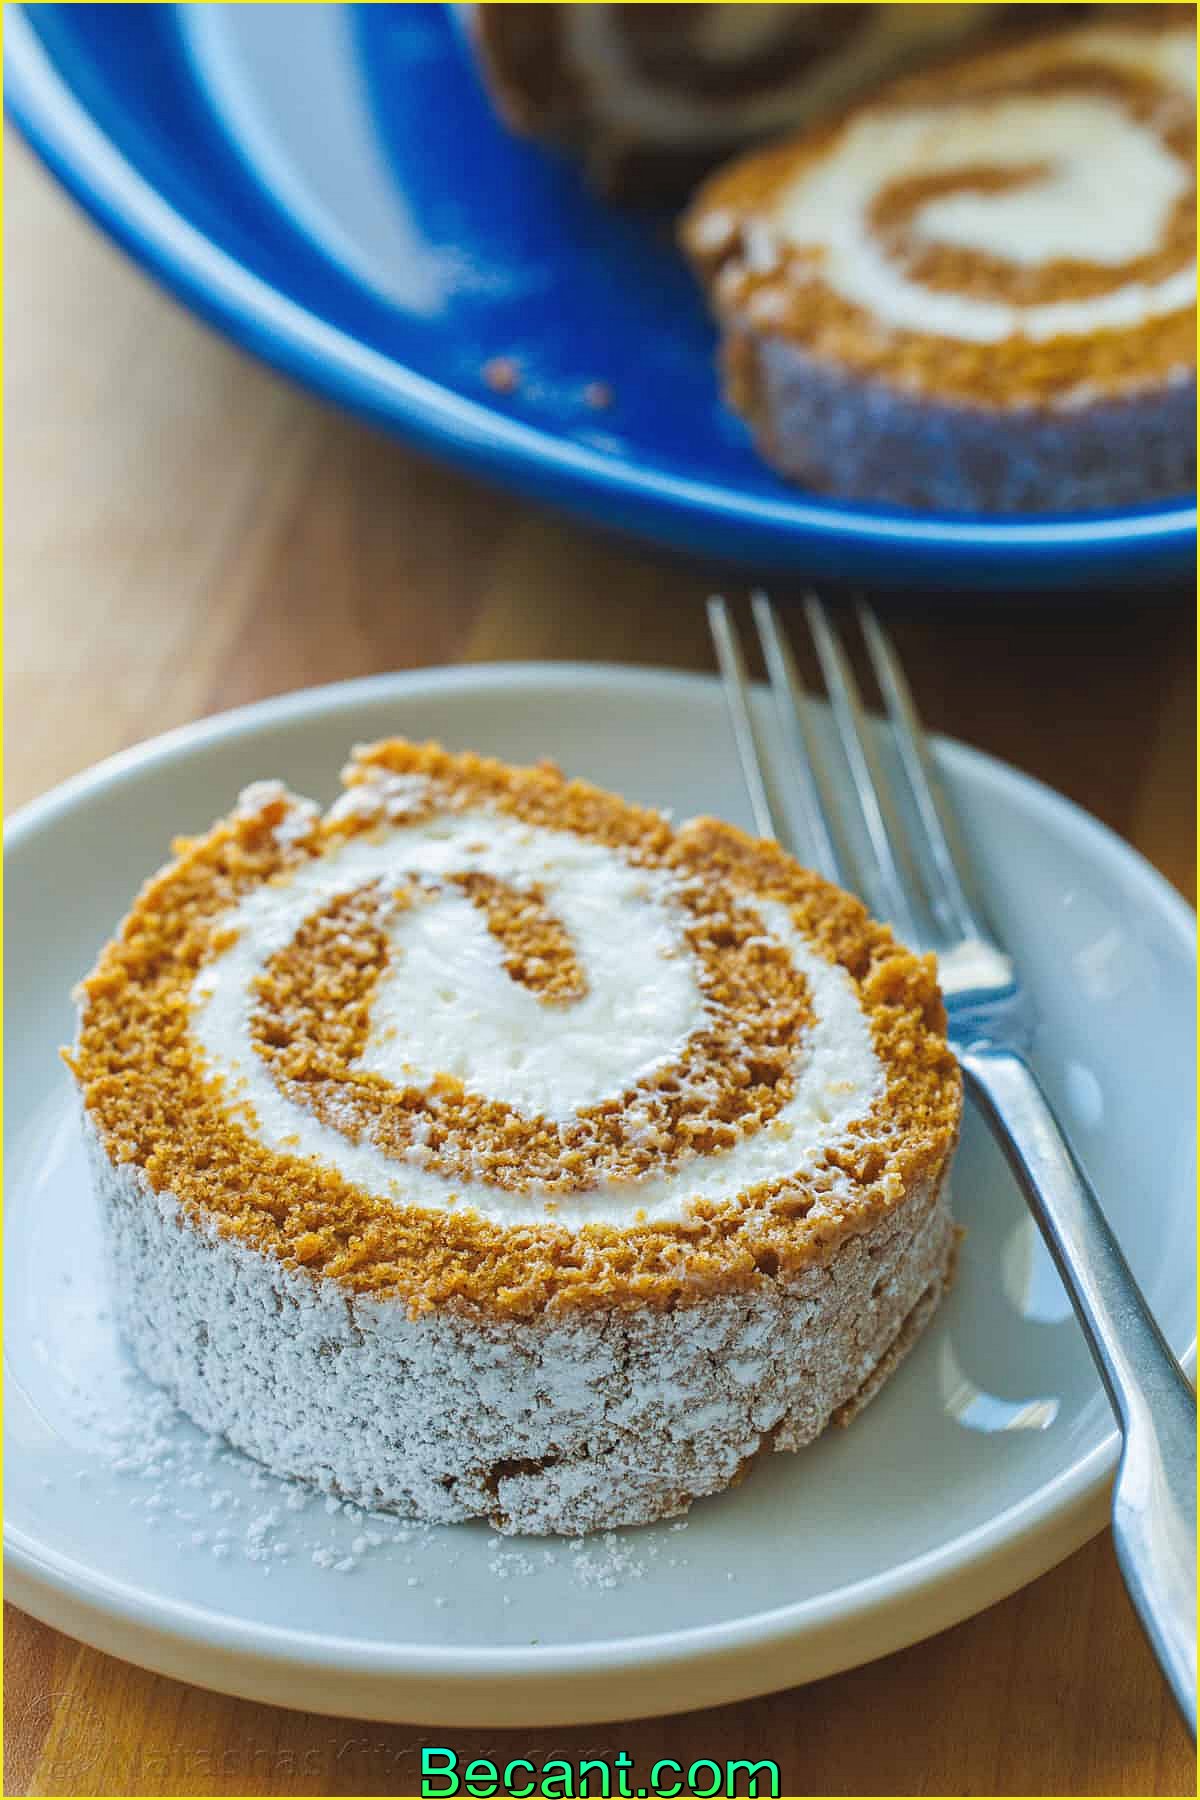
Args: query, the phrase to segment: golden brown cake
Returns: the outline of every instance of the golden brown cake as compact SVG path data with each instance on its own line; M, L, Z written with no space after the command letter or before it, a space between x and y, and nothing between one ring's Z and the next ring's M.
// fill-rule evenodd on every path
M993 32L1028 28L1072 9L1061 6L965 4L674 4L583 4L486 4L460 8L495 105L512 129L558 142L582 155L595 182L641 198L680 193L706 168L748 144L819 117L900 70Z
M787 476L840 495L952 510L1071 510L1123 505L1186 493L1195 483L1195 20L1192 6L1131 8L1006 49L989 50L894 85L827 126L741 160L706 183L685 217L682 240L706 283L724 335L723 360L729 401L748 419L762 454Z
M138 1364L196 1420L271 1466L374 1507L447 1522L485 1514L506 1531L580 1531L672 1515L734 1481L760 1450L798 1448L868 1399L931 1316L948 1278L955 1238L944 1181L960 1122L960 1085L931 961L906 952L859 905L769 845L704 818L681 827L545 766L529 770L393 740L358 752L330 812L264 783L149 882L81 989L78 1040L68 1059L81 1089L96 1187L107 1219L118 1319Z

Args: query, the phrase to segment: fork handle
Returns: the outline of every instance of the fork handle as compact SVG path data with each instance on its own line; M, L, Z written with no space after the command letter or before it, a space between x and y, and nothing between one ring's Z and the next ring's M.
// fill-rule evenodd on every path
M1014 1051L985 1043L971 1046L960 1057L969 1088L1003 1149L1024 1192L1065 1285L1122 1429L1123 1449L1113 1493L1114 1539L1123 1576L1148 1638L1194 1738L1196 1726L1196 1407L1189 1383L1156 1324L1115 1239L1092 1186L1076 1158L1031 1067Z

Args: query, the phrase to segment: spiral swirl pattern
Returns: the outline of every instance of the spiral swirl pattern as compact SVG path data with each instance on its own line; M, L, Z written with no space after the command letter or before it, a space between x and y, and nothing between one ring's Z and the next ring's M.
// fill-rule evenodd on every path
M1186 307L1194 301L1194 43L1186 30L1136 35L1098 30L1079 33L1056 59L1049 83L1038 64L1044 50L1019 51L994 69L991 87L938 103L865 110L843 131L824 157L778 200L778 226L789 243L822 250L821 277L837 294L893 327L992 343L1018 332L1037 343L1067 335L1126 328Z
M343 798L326 815L272 783L261 786L150 883L83 988L79 1039L70 1059L104 1150L216 1230L369 1292L400 1290L428 1305L468 1293L520 1312L562 1295L675 1299L812 1259L936 1181L956 1132L960 1090L931 966L902 949L863 909L776 850L708 820L682 828L549 769L527 770L390 742L358 754Z
M684 237L701 266L714 272L719 312L863 376L884 377L907 391L996 406L1098 398L1175 380L1195 368L1195 36L1191 8L1148 7L1147 18L1086 26L989 52L900 83L827 128L744 161L711 180L689 214Z
M277 882L256 887L220 923L230 944L203 965L194 986L193 1036L239 1117L262 1144L324 1161L370 1192L430 1208L468 1208L493 1219L582 1223L679 1219L695 1197L718 1199L795 1174L870 1109L882 1086L881 1068L852 981L809 946L778 901L752 903L723 886L635 862L611 845L471 807L344 839Z

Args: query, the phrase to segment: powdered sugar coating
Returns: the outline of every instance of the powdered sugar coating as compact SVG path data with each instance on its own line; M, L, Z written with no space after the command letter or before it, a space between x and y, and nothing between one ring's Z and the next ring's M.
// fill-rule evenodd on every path
M297 1475L363 1507L439 1522L489 1516L503 1532L578 1533L669 1517L730 1484L761 1450L799 1448L871 1395L933 1311L953 1259L954 1229L942 1194L921 1190L884 1223L844 1248L834 1267L668 1312L589 1313L490 1323L450 1310L414 1317L398 1302L355 1296L202 1229L131 1165L115 1166L85 1121L95 1185L106 1217L119 1324L137 1362L203 1428L224 1434L279 1475Z

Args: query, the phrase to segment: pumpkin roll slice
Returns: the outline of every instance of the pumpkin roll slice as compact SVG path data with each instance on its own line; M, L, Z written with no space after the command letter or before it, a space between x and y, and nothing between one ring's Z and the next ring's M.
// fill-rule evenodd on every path
M80 991L79 1037L68 1058L81 1090L94 1182L106 1221L118 1320L138 1365L194 1419L268 1465L362 1504L437 1522L488 1516L504 1531L575 1532L666 1517L731 1484L760 1451L798 1449L868 1399L929 1319L948 1280L955 1240L945 1181L962 1102L932 962L909 953L857 903L767 844L703 818L680 827L544 765L530 770L392 740L358 752L329 812L264 783L148 883Z
M827 127L741 160L702 188L683 223L683 240L706 284L724 336L722 359L729 402L746 417L763 456L795 481L846 497L965 512L1095 509L1182 495L1195 485L1195 9L1151 6L972 57L895 85Z
M880 80L988 34L1021 29L1067 11L1063 6L963 4L613 4L485 4L463 7L468 37L497 110L513 130L551 140L582 156L595 184L645 200L680 195L709 167L747 145L808 122L870 89Z

